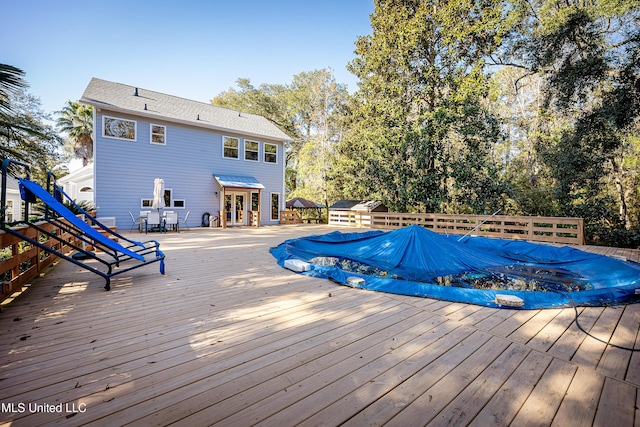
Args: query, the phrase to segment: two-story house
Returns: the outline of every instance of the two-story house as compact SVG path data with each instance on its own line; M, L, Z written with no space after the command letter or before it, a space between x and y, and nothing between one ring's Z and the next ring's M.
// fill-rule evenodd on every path
M131 224L130 211L137 217L140 211L150 210L155 178L163 178L165 185L165 209L177 211L182 218L190 211L188 222L189 227L201 225L203 218L219 217L221 226L278 224L285 202L285 167L284 144L292 139L266 118L136 87L93 78L79 101L94 106L94 182L95 202L99 217L115 217L118 228L127 228Z

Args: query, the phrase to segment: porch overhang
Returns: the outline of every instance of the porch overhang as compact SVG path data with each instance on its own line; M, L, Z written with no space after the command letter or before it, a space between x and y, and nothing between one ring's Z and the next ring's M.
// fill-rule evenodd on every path
M213 175L215 180L221 188L234 188L241 189L262 190L266 188L261 184L255 177L249 176L227 175Z
M257 190L258 194L258 200L260 200L260 194L261 190L265 189L264 185L259 182L255 177L249 176L227 175L215 175L214 173L213 177L222 190L222 199L223 201L227 190L244 190L253 191ZM222 209L220 212L220 220L222 228L226 228L226 212L224 207L224 203L221 203ZM254 225L259 227L260 219L260 203L258 203L258 209L255 213L256 220ZM250 218L253 217L253 212L250 213ZM249 222L253 222L251 218Z

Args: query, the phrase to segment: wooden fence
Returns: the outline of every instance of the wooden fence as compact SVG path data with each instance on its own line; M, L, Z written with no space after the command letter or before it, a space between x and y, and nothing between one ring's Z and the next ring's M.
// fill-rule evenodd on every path
M302 219L297 211L293 210L288 210L286 211L281 211L280 214L280 224L300 224L303 222Z
M467 234L481 236L498 238L581 245L585 244L584 225L584 219L578 218L515 216L464 215L391 213L370 213L350 211L329 211L329 225L386 229L394 229L416 224L437 232L448 234L463 235Z

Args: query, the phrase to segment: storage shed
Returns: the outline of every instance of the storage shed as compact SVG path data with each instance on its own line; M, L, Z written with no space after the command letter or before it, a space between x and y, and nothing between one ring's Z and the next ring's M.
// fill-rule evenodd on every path
M372 200L367 201L351 200L340 200L329 207L329 211L346 211L369 212L388 212L388 208L380 201Z
M370 226L371 220L369 213L376 212L388 212L388 208L380 201L372 200L367 201L351 200L340 200L329 207L329 214L328 223L331 225L341 225L355 227L365 227Z

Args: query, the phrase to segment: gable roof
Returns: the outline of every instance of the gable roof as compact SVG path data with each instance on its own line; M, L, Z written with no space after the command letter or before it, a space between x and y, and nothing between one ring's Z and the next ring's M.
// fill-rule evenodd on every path
M306 199L298 197L294 198L286 201L286 207L289 208L324 208L324 206Z
M239 133L251 136L268 138L280 141L289 141L293 139L282 131L273 123L264 117L257 115L240 112L200 102L100 79L93 77L79 101L100 108L153 118L161 119L201 127L213 128L218 130Z
M338 210L348 210L359 203L361 202L357 200L340 200L335 203L329 207L329 209Z
M372 200L367 201L349 200L340 200L328 208L331 210L344 210L361 211L372 212L374 211L385 212L389 209L380 201Z
M82 167L56 180L58 183L77 182L85 180L93 180L94 171L93 164L89 164Z

